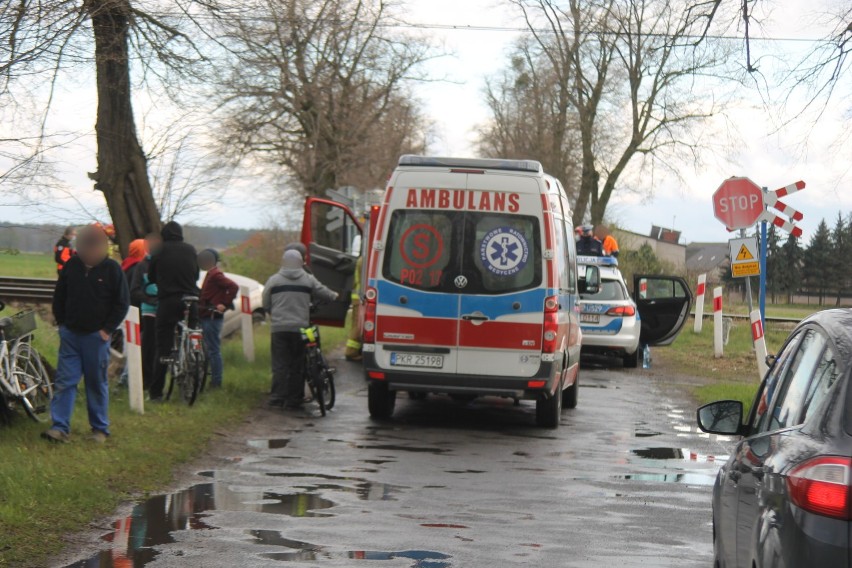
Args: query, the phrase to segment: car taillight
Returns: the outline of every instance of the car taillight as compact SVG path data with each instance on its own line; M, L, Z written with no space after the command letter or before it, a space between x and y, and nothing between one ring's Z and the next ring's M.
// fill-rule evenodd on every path
M821 456L806 461L792 469L787 477L788 491L793 502L802 509L817 514L839 519L848 520L852 519L850 512L850 472L852 472L852 459L848 458L832 456Z
M558 314L559 304L557 296L546 297L545 304L543 334L542 353L555 353L557 348L558 326Z
M609 309L605 314L609 316L620 317L627 317L634 316L636 312L635 308L632 306L618 306Z
M363 326L363 335L362 339L363 343L375 343L376 309L377 292L375 288L369 287L365 292L366 305Z

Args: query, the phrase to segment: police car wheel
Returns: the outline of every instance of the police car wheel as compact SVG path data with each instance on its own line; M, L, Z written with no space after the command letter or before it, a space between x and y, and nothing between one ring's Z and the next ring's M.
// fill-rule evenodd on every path
M389 419L392 415L394 411L397 391L391 391L385 382L371 381L368 388L368 406L371 417L377 419Z
M562 401L562 393L558 389L557 392L550 396L546 396L542 395L536 402L536 422L541 427L554 429L558 428L561 419Z
M640 352L638 346L634 353L625 355L623 358L623 364L624 368L637 368L639 364Z

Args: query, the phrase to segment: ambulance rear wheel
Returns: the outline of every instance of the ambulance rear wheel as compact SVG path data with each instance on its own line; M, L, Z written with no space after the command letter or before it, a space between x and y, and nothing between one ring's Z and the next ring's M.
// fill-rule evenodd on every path
M556 393L549 395L541 395L536 402L536 422L541 427L554 429L558 428L561 419L562 403L561 383L559 388Z
M374 380L369 383L368 390L368 406L371 417L377 419L389 419L392 415L394 411L397 391L391 391L386 383Z
M578 369L574 384L562 391L562 405L564 409L573 409L577 407L579 390L580 374L579 369Z

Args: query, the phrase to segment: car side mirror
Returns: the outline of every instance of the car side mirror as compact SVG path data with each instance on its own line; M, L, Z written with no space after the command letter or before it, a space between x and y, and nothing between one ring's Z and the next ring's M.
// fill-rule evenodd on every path
M768 368L772 368L776 362L777 360L777 356L773 354L768 354L765 359L765 362Z
M600 289L601 280L600 279L600 271L598 266L589 265L585 267L584 280L581 281L581 293L592 295L598 293Z
M697 412L697 420L699 428L706 433L725 435L739 435L744 431L742 426L743 410L743 405L741 401L728 400L724 400L705 405L699 408Z

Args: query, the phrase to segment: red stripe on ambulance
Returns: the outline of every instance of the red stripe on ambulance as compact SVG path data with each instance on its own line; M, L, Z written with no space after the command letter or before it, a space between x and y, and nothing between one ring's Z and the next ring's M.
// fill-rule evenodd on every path
M395 316L379 315L377 319L377 342L407 344L456 347L458 342L458 319Z
M542 324L492 321L478 324L466 321L460 321L460 338L459 347L466 347L541 351L542 329Z

